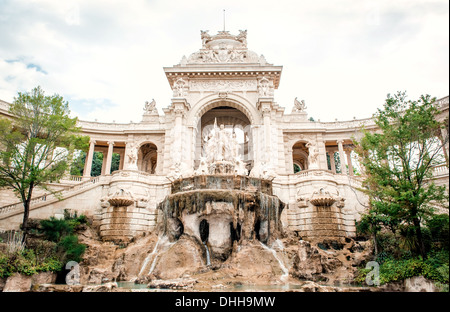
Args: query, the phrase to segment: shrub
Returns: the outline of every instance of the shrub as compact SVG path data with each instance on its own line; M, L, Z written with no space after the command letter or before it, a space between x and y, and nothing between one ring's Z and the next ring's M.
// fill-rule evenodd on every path
M438 215L433 215L430 219L426 221L426 225L431 234L432 239L433 243L437 243L438 247L446 248L448 251L449 247L449 215L445 214L440 214Z
M424 276L424 277L444 285L449 283L449 272L448 253L441 252L429 256L425 261L421 257L415 258L398 259L390 258L381 263L379 268L380 278L380 284L386 284L384 283L399 281L416 276ZM358 271L358 276L354 279L358 283L363 284L367 275L371 270L363 268Z
M46 239L53 242L59 242L60 238L73 232L74 228L73 222L69 222L68 220L64 219L58 219L54 217L50 217L50 219L41 221L41 230L44 234Z
M78 243L78 237L75 235L66 235L68 236L64 236L58 244L58 248L59 246L63 252L63 256L61 257L64 263L68 262L69 261L74 261L79 262L82 260L81 257L83 254L86 248L86 246L82 244Z
M8 255L6 254L0 254L0 277L5 278L15 273L19 273L25 275L32 275L41 272L48 272L46 271L57 272L62 269L62 263L55 257L51 257L47 258L42 261L38 261L35 254L33 250L29 249L24 249L23 251Z
M50 219L41 221L41 230L46 238L51 241L56 243L56 253L59 255L59 259L64 263L71 261L81 262L82 253L84 253L86 246L78 242L78 237L74 234L76 229L82 224L88 223L85 215L78 216L75 214L71 215L68 210L65 210L64 215L64 219L58 219L51 217Z

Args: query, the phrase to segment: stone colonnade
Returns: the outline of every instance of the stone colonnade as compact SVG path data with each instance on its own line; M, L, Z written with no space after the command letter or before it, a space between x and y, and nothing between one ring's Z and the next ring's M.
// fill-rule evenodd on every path
M85 164L83 174L83 178L90 178L91 176L94 151L102 152L104 156L103 159L101 175L107 175L111 173L112 157L114 151L120 155L120 159L119 170L122 170L124 165L125 151L123 148L114 150L115 141L107 141L107 147L102 146L98 146L96 140L90 140L89 150L86 156Z
M353 170L353 163L351 155L354 147L350 139L344 140L345 139L331 140L326 139L326 140L318 142L315 150L317 154L317 162L313 166L310 162L312 158L310 157L312 152L310 147L309 153L305 151L301 151L297 153L303 153L303 157L307 163L307 169L316 169L331 170L332 173L336 174L339 168L342 174L350 175L354 175ZM288 167L287 171L291 173L296 159L294 152L295 148L291 146L287 151L287 155L289 155L289 159L286 163ZM337 165L334 158L335 153L338 153L341 164L340 169ZM329 156L331 168L328 166L327 155ZM296 142L302 142L301 140Z
M326 148L326 152L330 159L331 170L333 173L337 173L337 165L335 162L334 156L337 151L339 154L341 174L354 175L353 169L353 165L351 156L351 152L353 151L354 146L351 144L344 144L344 140L341 139L336 141L337 145L337 149L332 147ZM348 168L344 165L346 165L345 158L347 161Z

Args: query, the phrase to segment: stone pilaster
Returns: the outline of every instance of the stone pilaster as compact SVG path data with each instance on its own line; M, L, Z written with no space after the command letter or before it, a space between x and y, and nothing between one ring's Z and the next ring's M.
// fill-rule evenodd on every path
M258 110L262 113L263 119L264 146L263 151L264 155L262 159L265 163L273 165L272 162L274 161L271 156L272 155L271 150L272 145L271 138L271 114L273 103L273 98L259 98L257 105Z

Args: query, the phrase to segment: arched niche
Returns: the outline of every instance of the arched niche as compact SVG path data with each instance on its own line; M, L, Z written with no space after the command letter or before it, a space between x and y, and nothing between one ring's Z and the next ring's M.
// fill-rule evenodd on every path
M199 164L199 160L201 156L206 156L205 146L206 140L209 134L215 126L219 127L223 125L226 131L230 132L231 135L235 135L240 146L239 150L239 154L251 169L253 158L253 152L252 147L253 143L251 127L251 123L246 114L238 109L227 105L227 102L223 101L220 106L215 106L207 111L200 117L197 125L194 168L197 168Z
M142 143L138 151L138 158L137 162L138 170L141 171L151 174L156 174L157 170L158 158L158 153L157 146L150 142Z
M309 155L309 150L306 146L307 142L303 141L297 141L292 147L292 157L294 168L292 168L293 172L296 173L295 165L296 167L297 165L297 172L300 171L307 170L309 167L308 159Z

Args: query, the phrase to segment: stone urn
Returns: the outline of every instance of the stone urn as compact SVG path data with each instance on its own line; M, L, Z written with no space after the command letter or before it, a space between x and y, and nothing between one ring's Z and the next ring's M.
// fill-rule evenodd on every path
M134 200L130 193L125 191L121 188L120 190L113 194L108 200L109 203L113 206L119 207L122 206L126 207L134 203Z
M336 200L329 192L325 191L324 191L322 187L318 192L314 192L312 197L309 201L315 206L325 206L327 207L333 205L333 204Z

